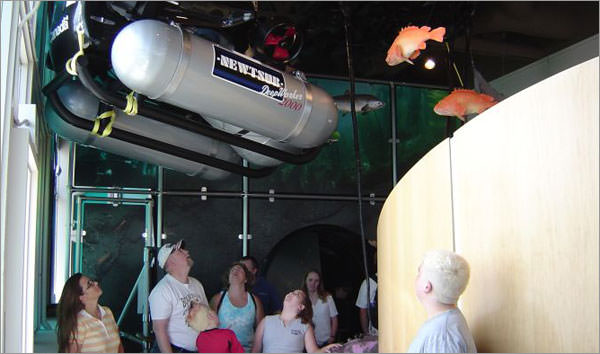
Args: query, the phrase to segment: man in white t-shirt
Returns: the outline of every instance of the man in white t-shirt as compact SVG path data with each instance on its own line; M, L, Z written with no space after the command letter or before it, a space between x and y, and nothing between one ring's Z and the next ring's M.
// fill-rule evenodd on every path
M369 298L369 302L367 302L367 288L366 279L362 281L356 301L355 305L359 308L359 316L361 327L362 333L366 335L377 335L377 330L376 325L368 321L368 316L367 312L370 305L371 307L371 315L375 311L377 311L375 298L377 289L377 282L369 276L370 287L369 291L370 295Z
M367 301L367 283L366 278L362 281L355 304L359 309L359 317L362 333L365 335L378 335L377 326L377 298L376 300L377 292L377 276L376 272L377 262L377 256L375 251L372 255L372 268L369 266L369 296ZM368 312L369 306L371 309L371 323L368 319ZM376 241L369 240L369 244L376 248Z
M196 352L196 346L195 341L198 333L186 325L185 319L192 301L208 305L208 303L203 286L198 280L188 275L194 261L189 255L189 251L185 249L184 240L180 241L174 244L167 243L160 248L157 258L158 263L167 273L154 288L149 297L150 311L156 340L151 351L164 353L177 352Z

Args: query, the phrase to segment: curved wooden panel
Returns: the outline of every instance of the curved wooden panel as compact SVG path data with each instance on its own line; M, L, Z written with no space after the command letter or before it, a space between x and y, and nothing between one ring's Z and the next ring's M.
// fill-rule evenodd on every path
M598 352L599 270L599 142L598 57L547 79L509 98L480 115L457 131L452 139L443 142L427 154L394 188L381 212L378 228L380 351L385 352L404 352L426 317L414 294L414 280L423 252L433 248L455 249L471 263L471 280L459 304L465 314L480 352Z
M464 255L472 266L471 281L463 297L463 309L480 351L489 352L598 352L598 275L599 264L598 195L598 130L598 57L551 77L507 99L484 113L457 131L451 141L456 251Z
M409 171L395 187L384 204L378 223L377 251L378 255L379 337L379 352L405 352L419 327L426 318L426 314L416 298L414 290L414 283L421 258L425 251L432 248L452 249L452 231L449 140L445 139L419 161L418 165Z

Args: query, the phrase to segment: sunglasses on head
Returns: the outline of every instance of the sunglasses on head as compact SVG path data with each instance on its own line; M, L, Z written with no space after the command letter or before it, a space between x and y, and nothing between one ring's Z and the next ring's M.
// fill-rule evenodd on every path
M91 286L95 285L93 284L98 282L92 279L88 279L86 285L87 283L86 288L87 291Z
M185 250L185 241L184 243L183 240L178 248L177 246L172 249L170 253L171 254L178 250Z

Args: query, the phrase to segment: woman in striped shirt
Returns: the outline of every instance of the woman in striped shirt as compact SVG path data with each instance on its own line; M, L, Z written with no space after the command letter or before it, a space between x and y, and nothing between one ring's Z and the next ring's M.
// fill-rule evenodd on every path
M119 333L113 314L109 308L98 304L98 299L102 294L102 290L97 282L78 272L68 279L63 289L58 307L57 331L59 352L82 353L91 352L120 353L124 352Z

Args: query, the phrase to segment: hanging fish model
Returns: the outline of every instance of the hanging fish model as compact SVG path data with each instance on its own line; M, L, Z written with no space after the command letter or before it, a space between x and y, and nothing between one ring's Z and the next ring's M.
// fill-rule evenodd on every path
M402 29L388 50L387 54L386 61L389 66L393 66L406 61L411 64L415 64L412 61L420 55L420 51L426 48L425 42L430 39L438 42L442 42L446 31L445 27L439 27L433 30L427 26L418 27L416 26L409 26Z
M366 94L354 94L355 104L355 109L357 113L364 113L377 110L383 107L385 103L374 96ZM336 106L339 111L346 112L351 112L351 105L350 96L347 90L344 95L332 97Z
M484 94L478 93L472 90L466 89L455 89L452 93L440 100L434 107L434 112L439 115L446 116L455 116L465 122L465 115L476 113L479 114L498 102L491 96Z

